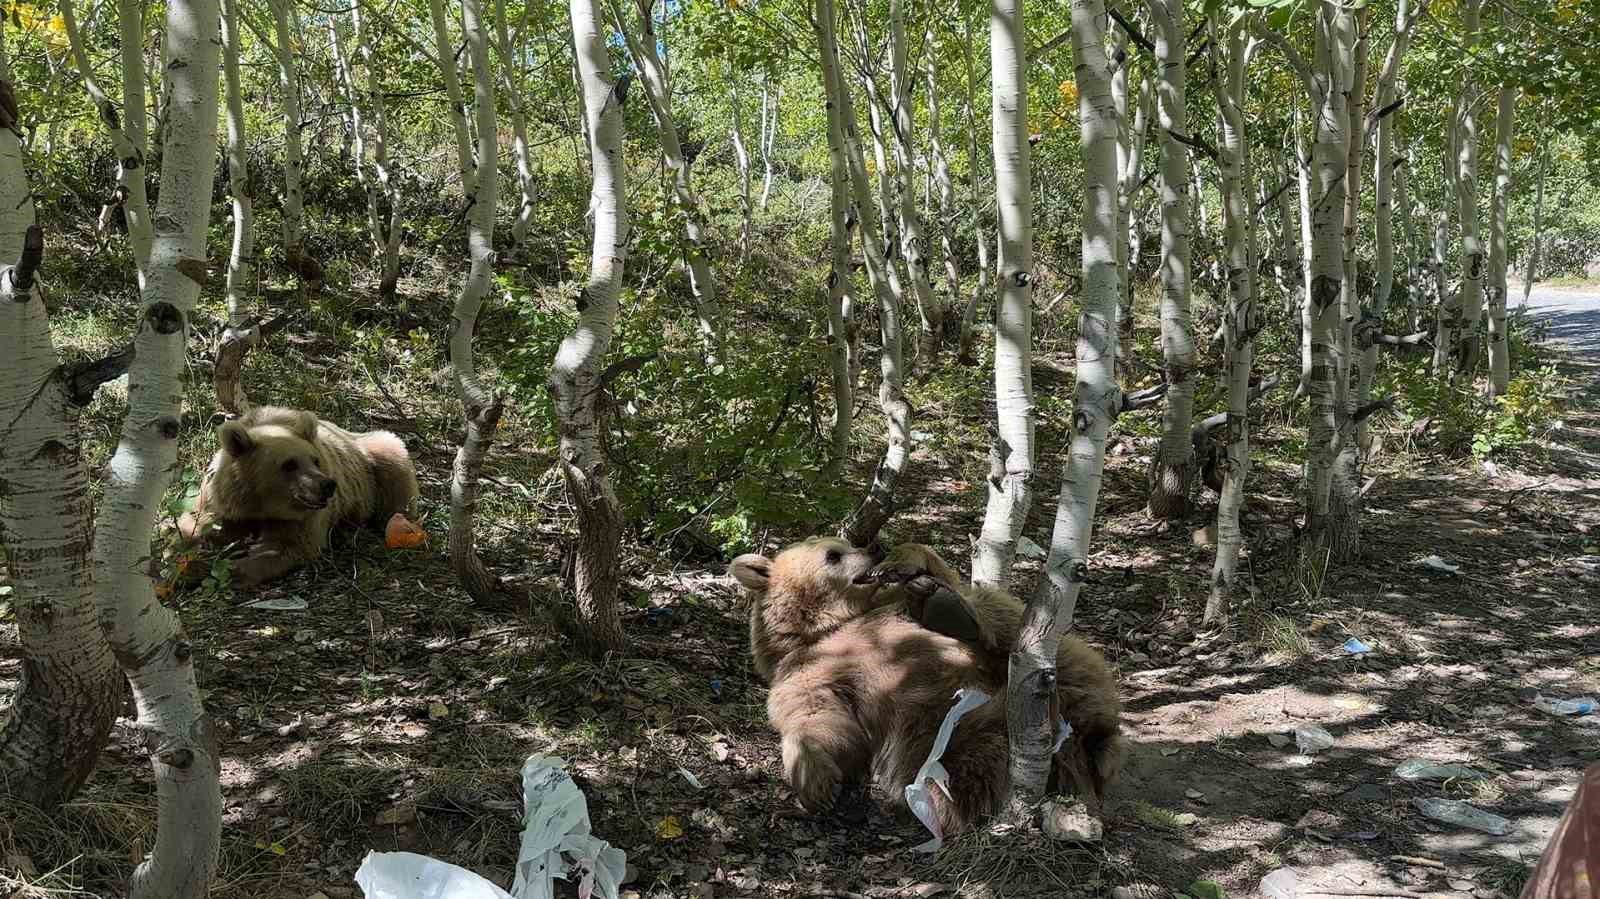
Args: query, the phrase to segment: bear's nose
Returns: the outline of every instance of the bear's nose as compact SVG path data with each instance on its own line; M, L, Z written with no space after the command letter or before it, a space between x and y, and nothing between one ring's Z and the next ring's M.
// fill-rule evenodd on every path
M324 499L331 499L335 493L337 488L337 482L333 479L329 478L324 480L320 489L321 494Z
M865 549L875 564L883 561L887 555L886 551L880 542L875 541L868 545Z

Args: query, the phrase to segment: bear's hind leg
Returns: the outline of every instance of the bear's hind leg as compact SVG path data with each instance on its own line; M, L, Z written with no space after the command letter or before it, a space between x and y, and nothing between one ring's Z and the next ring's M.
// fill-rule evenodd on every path
M359 435L356 440L370 460L372 480L376 488L371 524L380 530L395 513L410 515L414 512L413 506L419 491L414 466L404 443L395 435L386 431L375 431Z
M869 740L855 717L827 684L806 683L803 677L793 681L780 683L768 697L769 718L781 736L785 780L795 792L803 807L813 813L828 813L842 794L846 782L859 780L864 776L870 753Z

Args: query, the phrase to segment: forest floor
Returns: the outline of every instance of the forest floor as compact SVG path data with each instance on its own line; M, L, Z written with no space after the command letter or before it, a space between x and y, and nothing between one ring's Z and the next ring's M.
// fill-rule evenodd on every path
M1114 438L1097 525L1094 588L1081 599L1076 625L1120 669L1132 757L1107 806L1104 841L1089 847L968 837L931 859L908 851L925 837L914 822L880 813L854 825L804 815L783 783L762 689L749 668L743 598L717 565L633 547L626 556L628 653L595 663L568 652L544 609L557 601L562 499L544 458L510 440L497 453L481 522L487 561L532 598L524 609L475 609L456 588L441 551L450 453L443 444L418 446L431 548L388 552L373 534L342 534L319 565L252 595L219 582L173 595L199 651L201 682L221 735L226 813L217 897L357 897L352 875L369 849L435 854L509 885L520 830L519 767L531 752L561 756L587 795L594 833L627 851L636 896L1103 896L1165 896L1210 879L1234 896L1255 895L1262 876L1284 867L1296 872L1302 894L1515 896L1585 766L1600 758L1597 718L1555 719L1532 706L1532 695L1600 695L1600 304L1541 289L1534 304L1569 345L1563 363L1578 389L1555 438L1494 466L1415 455L1395 428L1368 473L1362 560L1323 573L1294 553L1295 467L1270 461L1255 467L1246 522L1253 593L1225 633L1196 633L1213 554L1204 534L1215 507L1207 495L1177 527L1149 523L1141 509L1150 438ZM87 790L56 816L0 808L0 888L33 884L19 896L116 895L153 831L151 774L131 730L121 727ZM932 543L961 565L983 509L983 446L933 437L915 455L895 539ZM1463 799L1514 822L1503 838L1432 823L1411 802L1435 795ZM1047 546L1061 434L1045 431L1030 539ZM1407 782L1393 770L1412 757L1468 764L1490 775L1485 781ZM355 425L399 427L406 395L322 407ZM1070 391L1071 358L1044 357L1035 389ZM1307 724L1328 729L1336 745L1312 756L1297 753L1291 732ZM1266 456L1295 435L1284 421L1264 421L1253 438ZM16 661L0 651L0 695L15 683ZM948 410L921 408L918 427L936 431ZM280 611L247 605L265 598L305 607ZM1372 647L1361 657L1340 648L1352 636ZM1 651L16 630L0 616Z

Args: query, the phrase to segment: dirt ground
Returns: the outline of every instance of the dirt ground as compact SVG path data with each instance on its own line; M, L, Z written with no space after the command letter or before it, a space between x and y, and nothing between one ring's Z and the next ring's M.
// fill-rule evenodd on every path
M730 580L705 563L631 551L626 560L628 654L597 665L567 652L548 618L561 567L552 534L487 521L490 564L535 598L526 609L477 610L457 590L441 555L447 456L422 454L432 549L389 553L372 534L345 535L319 565L255 595L201 588L174 597L197 644L205 698L221 729L226 816L218 897L355 897L353 872L369 849L417 851L460 863L508 886L520 831L519 766L531 752L563 757L587 796L595 833L628 852L631 896L1165 896L1210 879L1232 896L1255 895L1264 874L1291 867L1304 895L1515 896L1585 765L1600 759L1600 716L1559 720L1534 708L1533 695L1600 696L1600 356L1576 355L1570 373L1585 389L1551 444L1511 466L1448 463L1390 452L1369 468L1363 560L1322 574L1293 553L1294 469L1257 466L1247 520L1254 596L1226 632L1195 633L1213 553L1197 533L1215 511L1210 496L1177 528L1151 525L1140 509L1148 439L1115 440L1098 524L1093 589L1080 602L1077 625L1120 669L1133 754L1108 806L1102 843L1072 846L983 835L960 840L932 859L907 851L925 837L914 822L877 813L857 824L805 816L781 781L776 744L764 718L764 690L749 670L742 598ZM123 728L87 790L55 819L13 808L0 823L0 894L28 882L52 896L115 895L154 827L149 769ZM915 505L895 524L895 539L931 542L963 562L983 508L981 448L936 444L913 458ZM1514 822L1501 838L1428 821L1412 800L1436 796L1463 799ZM1392 772L1411 757L1468 764L1490 775L1486 781L1404 782ZM556 483L497 478L488 489L508 501L560 505ZM1056 476L1045 471L1028 537L1046 545ZM1327 729L1334 748L1305 756L1279 737L1307 724ZM268 610L242 605L259 599L304 600L305 610ZM16 662L0 651L0 694L15 680ZM1270 420L1258 435L1264 447L1293 434ZM1340 648L1352 636L1372 647L1360 658ZM1054 460L1060 435L1046 435L1040 458ZM1041 385L1070 377L1070 368L1040 374ZM1422 564L1431 555L1460 570L1450 573Z

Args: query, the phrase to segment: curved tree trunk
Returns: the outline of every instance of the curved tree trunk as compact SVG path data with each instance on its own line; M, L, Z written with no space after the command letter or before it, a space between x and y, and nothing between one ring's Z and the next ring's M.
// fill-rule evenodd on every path
M753 213L751 197L751 183L752 179L750 155L744 139L740 95L735 81L731 98L731 123L730 138L733 146L738 177L741 225L738 243L741 258L748 258L753 222Z
M626 29L620 9L614 9L619 30L623 33L641 79L657 130L664 165L671 178L670 198L683 220L682 248L689 274L691 296L698 320L698 328L708 364L717 361L717 285L708 262L704 234L704 211L700 200L691 187L689 162L682 149L670 106L672 91L669 76L658 52L659 39L654 31L653 0L637 0L641 33L637 38Z
M816 27L827 101L837 109L860 227L868 277L878 302L881 339L879 400L887 425L887 446L872 483L859 506L841 528L841 535L854 546L871 545L893 512L896 489L910 457L912 409L904 394L904 371L901 290L897 273L886 253L892 245L882 237L882 222L874 205L850 91L840 68L836 38L837 18L832 0L816 0Z
M594 0L568 0L591 146L593 177L590 205L594 226L591 272L578 301L579 317L576 329L560 343L549 380L560 443L560 466L575 509L579 534L575 551L576 637L594 654L621 649L624 640L616 606L620 578L619 545L622 524L620 506L610 486L599 437L602 425L597 404L602 362L611 341L618 314L628 237L622 109L628 85L627 76L613 83L606 37Z
M1072 433L1065 463L1048 556L1037 587L1026 606L1022 626L1009 659L1007 691L1012 809L1041 798L1046 786L1055 744L1055 667L1061 636L1070 628L1081 589L1088 578L1088 556L1103 467L1106 437L1123 401L1115 377L1119 287L1116 249L1118 226L1117 114L1110 90L1111 71L1104 50L1105 9L1103 0L1073 0L1071 13L1085 187L1082 215L1083 297L1076 351L1076 384ZM993 7L991 42L995 56L996 117L999 121L1002 97L1021 96L1024 50L1020 0L997 0ZM1016 106L1025 111L1025 99Z
M775 144L778 131L779 115L782 99L782 87L781 82L775 89L770 87L767 80L763 78L762 89L762 129L759 149L763 165L763 179L760 206L762 210L767 209L775 177Z
M1503 84L1498 90L1495 152L1497 157L1491 207L1488 292L1490 396L1503 396L1509 388L1510 364L1507 328L1507 236L1516 89Z
M1035 409L1032 390L1031 347L1033 246L1033 204L1031 150L1028 140L1028 108L1022 2L1018 1L994 7L991 17L991 44L993 83L992 120L999 244L999 290L996 309L994 377L997 429L991 451L985 516L978 541L973 545L973 583L1005 590L1017 544L1031 508L1035 450Z
M244 114L240 80L238 0L222 0L222 31L228 136L227 151L229 186L233 212L233 240L226 277L227 324L217 347L213 371L213 385L219 408L231 415L243 415L250 407L241 377L245 356L262 338L261 326L247 309L244 294L254 275L254 233L253 192L250 185L246 152Z
M1162 212L1162 263L1161 338L1168 391L1163 412L1162 433L1152 466L1148 512L1155 519L1180 517L1186 511L1194 472L1191 434L1196 354L1190 314L1191 267L1189 234L1188 153L1175 135L1188 135L1185 108L1184 10L1179 0L1148 0L1154 26L1158 71L1158 103L1162 153L1160 184Z
M1208 625L1222 620L1240 592L1238 562L1244 543L1240 520L1250 466L1248 409L1254 337L1259 326L1256 309L1255 227L1250 201L1254 189L1246 122L1245 72L1249 54L1240 21L1234 20L1221 34L1214 15L1211 26L1212 53L1220 59L1225 79L1216 92L1222 120L1219 161L1228 300L1223 317L1225 373L1227 404L1224 438L1223 481L1218 500L1216 527L1216 553L1204 620Z
M496 49L501 61L501 82L506 91L505 96L512 120L513 148L521 194L521 203L512 228L513 246L522 247L527 238L537 202L536 185L528 135L526 101L518 58L508 28L504 0L494 0L493 10L495 25Z
M34 281L43 248L42 232L32 223L34 208L17 135L10 128L0 129L0 358L8 360L0 369L0 484L0 544L15 594L11 600L22 648L20 680L0 721L0 793L30 805L49 810L72 797L91 774L120 707L122 677L100 627L94 598L90 551L92 540L91 503L78 423L80 409L93 394L75 384L79 373L58 363L42 295ZM0 80L12 78L4 47L0 45Z
M500 580L482 563L475 550L475 514L481 469L503 413L505 399L483 381L476 367L473 345L478 316L493 281L495 258L493 240L498 198L498 147L494 81L489 54L489 27L482 0L462 0L463 32L473 74L475 118L478 144L468 216L468 248L470 268L455 302L449 342L449 358L464 419L464 438L452 464L451 511L448 543L452 566L463 587L476 601L487 601L497 592ZM455 80L447 71L454 68L453 57L441 56L441 67L447 70L446 81ZM464 171L473 164L470 158L461 161Z
M963 54L965 73L963 84L963 115L968 138L969 181L971 218L977 249L977 286L962 311L958 344L958 360L965 364L975 364L975 326L979 307L990 295L990 273L989 240L985 232L980 173L981 155L973 96L975 76L973 71L971 29L963 14L962 19Z
M167 5L166 43L170 97L156 225L128 389L128 411L118 447L106 467L104 494L94 545L96 593L102 623L114 653L132 685L141 734L153 765L159 806L155 845L133 874L129 892L134 899L188 899L206 896L217 863L222 809L216 734L197 689L192 647L176 614L157 599L147 563L161 498L175 468L181 421L181 390L189 318L206 276L206 242L216 155L219 10L215 0L175 0Z
M917 208L915 182L917 159L914 146L911 89L914 79L908 67L904 0L889 0L891 66L890 71L891 125L894 136L901 249L919 316L918 359L925 373L931 369L940 346L943 329L943 311L932 290L921 211Z

